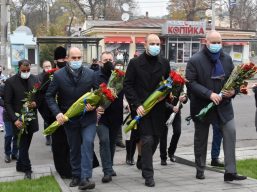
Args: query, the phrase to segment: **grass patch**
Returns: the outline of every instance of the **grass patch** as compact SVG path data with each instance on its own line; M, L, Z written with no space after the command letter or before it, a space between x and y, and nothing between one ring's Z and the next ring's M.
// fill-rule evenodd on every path
M0 182L0 192L42 192L59 192L61 191L59 186L57 182L53 176L45 176L47 177L42 177L38 179L26 180L20 180L12 182Z
M257 159L247 159L245 160L241 160L237 161L237 171L239 174L247 176L252 178L257 179Z

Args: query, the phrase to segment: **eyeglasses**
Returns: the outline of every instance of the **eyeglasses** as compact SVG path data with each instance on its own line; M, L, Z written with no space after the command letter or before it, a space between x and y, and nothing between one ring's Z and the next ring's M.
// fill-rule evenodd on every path
M26 69L28 70L22 69L24 70L19 70L24 73L29 72L30 72L30 69Z
M71 57L72 60L76 60L76 59L80 60L81 58L81 56L77 56L79 57Z
M209 42L212 44L221 44L221 42Z

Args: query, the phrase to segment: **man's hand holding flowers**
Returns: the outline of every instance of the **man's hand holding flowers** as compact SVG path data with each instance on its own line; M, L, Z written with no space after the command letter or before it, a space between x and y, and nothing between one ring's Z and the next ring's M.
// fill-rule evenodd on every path
M86 111L91 111L95 110L96 107L91 105L90 105L88 102L85 106Z
M17 128L20 129L21 129L23 125L22 120L21 122L18 118L14 123Z
M210 97L210 101L211 99L215 105L219 105L220 101L221 103L222 98L219 94L215 93L211 93Z
M56 117L57 122L61 125L63 125L66 121L65 115L62 113L58 113Z
M222 91L222 97L226 98L230 98L234 96L235 94L235 90L233 89L231 90L226 90Z
M145 114L145 110L143 106L141 104L137 109L136 111L138 116L139 116L143 117Z
M179 97L179 101L183 103L187 100L187 98L185 94L184 94L180 96Z
M27 106L28 106L29 109L33 109L37 107L37 105L35 101L31 101L33 102L29 102Z

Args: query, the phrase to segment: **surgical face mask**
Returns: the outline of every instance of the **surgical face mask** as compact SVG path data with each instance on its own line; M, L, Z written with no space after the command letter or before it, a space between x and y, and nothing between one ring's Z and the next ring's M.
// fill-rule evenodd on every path
M207 47L211 53L217 53L221 50L222 46L221 44L211 44L208 46Z
M30 76L30 72L21 72L20 75L21 78L24 79L28 79Z
M66 66L66 62L65 61L63 62L58 62L58 60L56 64L58 68L61 68Z
M160 46L156 45L149 45L148 51L150 55L155 56L157 56L160 52Z
M76 61L70 61L69 64L71 68L71 69L75 70L80 68L82 65L82 61L80 60Z
M121 65L117 65L116 64L115 69L122 70L123 70L123 66Z

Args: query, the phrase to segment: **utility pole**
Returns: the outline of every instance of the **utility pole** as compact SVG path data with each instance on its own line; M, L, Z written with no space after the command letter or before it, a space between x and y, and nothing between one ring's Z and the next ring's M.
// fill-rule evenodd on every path
M215 0L211 0L212 13L212 17L211 28L213 30L215 30L215 21L216 17L215 12Z
M10 23L9 21L10 17L9 8L9 0L1 0L1 4L0 2L1 8L1 42L0 63L7 71L8 69L8 59L7 53L8 41L7 36L9 32L9 27ZM9 54L9 51L8 52Z

